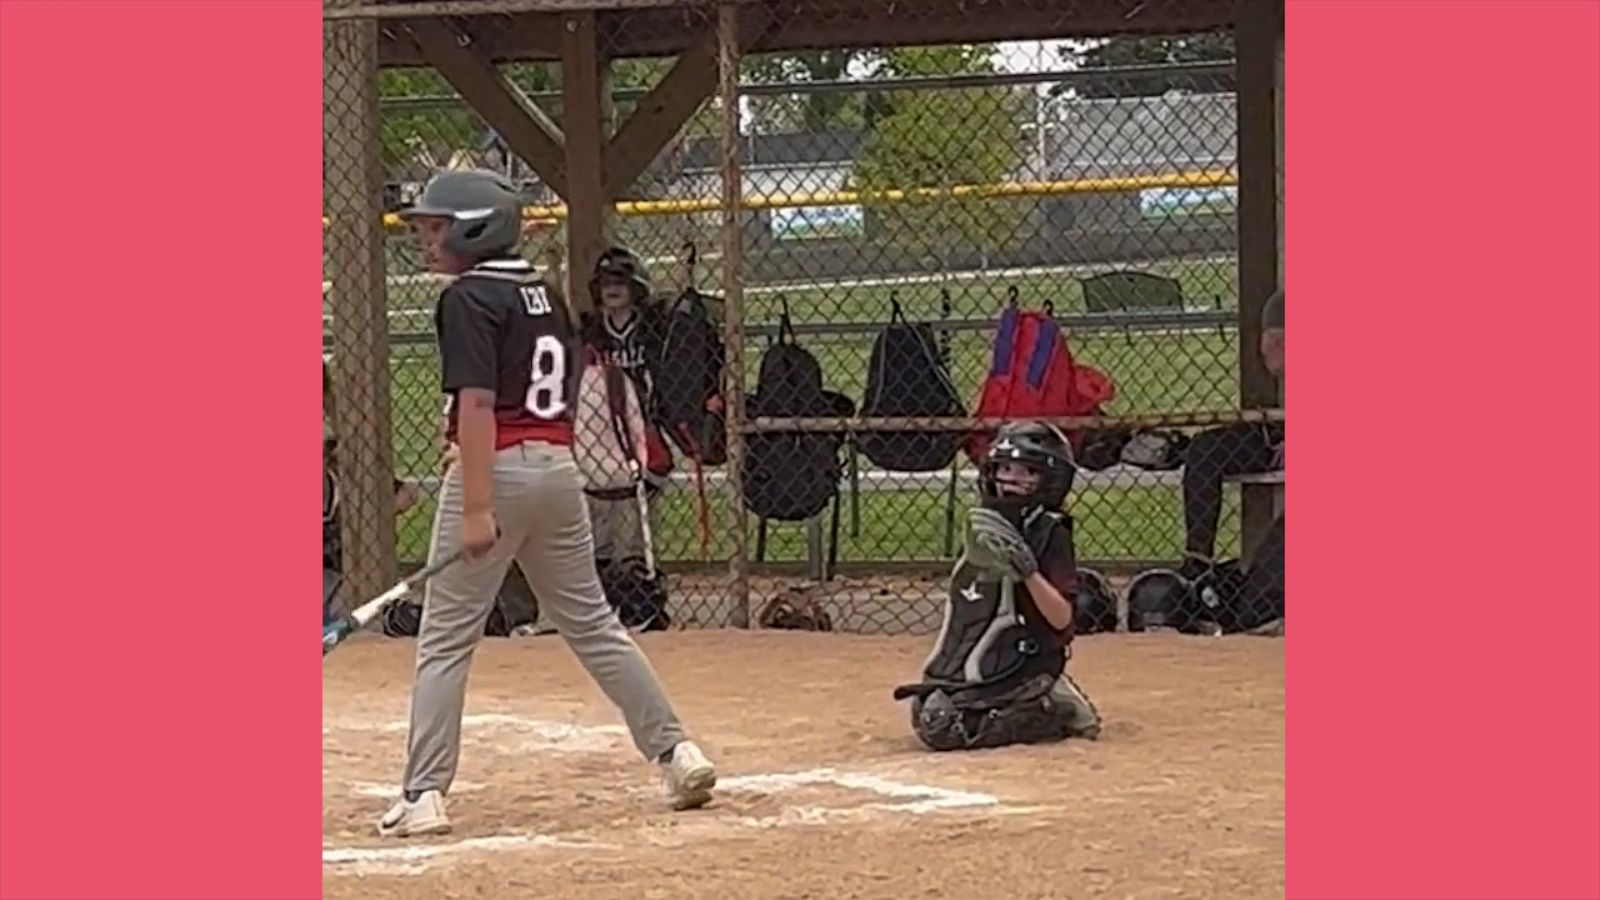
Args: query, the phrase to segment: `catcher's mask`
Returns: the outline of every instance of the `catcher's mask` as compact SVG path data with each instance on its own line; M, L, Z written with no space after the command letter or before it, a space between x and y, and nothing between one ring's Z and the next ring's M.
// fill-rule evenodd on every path
M1022 422L1002 426L979 469L979 487L984 506L1020 516L1039 508L1061 509L1072 486L1076 469L1070 445L1059 429L1042 423ZM1001 478L1001 467L1006 464L1018 465L1038 476L1036 483L1020 492L1016 485Z

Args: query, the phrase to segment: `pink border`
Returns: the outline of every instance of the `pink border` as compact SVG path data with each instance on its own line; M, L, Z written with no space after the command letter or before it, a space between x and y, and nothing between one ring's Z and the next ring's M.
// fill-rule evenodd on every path
M1288 7L1288 254L1296 334L1293 382L1296 526L1289 535L1297 628L1288 645L1288 896L1295 898L1600 898L1600 591L1594 554L1600 545L1600 444L1597 440L1600 210L1600 2L1289 1Z
M0 667L4 723L0 739L0 896L8 898L311 898L320 895L320 663L314 648L313 491L317 466L320 239L320 4L313 0L0 2L0 76L4 180L0 187L0 374L3 454Z
M319 665L310 641L314 574L287 561L311 558L316 376L308 364L317 340L320 4L310 0L4 2L0 2L0 417L0 898L306 898L320 890ZM1597 299L1600 5L1590 2L1289 2L1291 253L1295 282L1297 424L1294 551L1297 627L1290 648L1290 895L1297 898L1600 898L1600 725L1597 433Z

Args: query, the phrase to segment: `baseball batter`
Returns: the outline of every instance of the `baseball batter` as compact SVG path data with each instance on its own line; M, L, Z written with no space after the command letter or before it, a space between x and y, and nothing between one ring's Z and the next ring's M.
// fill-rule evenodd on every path
M469 664L498 588L515 558L547 616L592 677L621 711L639 752L662 766L665 794L675 810L707 804L717 777L712 763L686 736L652 668L608 604L596 573L590 527L577 468L571 455L571 409L579 373L575 334L565 302L517 253L522 209L514 188L499 175L478 171L446 171L429 181L418 203L401 215L413 226L430 269L456 277L437 300L436 325L447 411L447 440L457 449L442 484L431 540L430 561L464 546L470 556L428 583L419 633L403 795L378 822L380 835L440 834L451 829L444 801L456 773Z

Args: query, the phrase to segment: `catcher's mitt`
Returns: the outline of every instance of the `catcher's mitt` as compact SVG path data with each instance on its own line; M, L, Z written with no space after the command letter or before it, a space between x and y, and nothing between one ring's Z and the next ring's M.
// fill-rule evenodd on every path
M813 599L792 592L772 598L758 614L758 623L762 628L773 629L832 632L831 618L825 609Z
M981 507L971 509L965 552L968 563L996 575L1023 580L1038 570L1038 564L1033 552L1017 527L997 511Z

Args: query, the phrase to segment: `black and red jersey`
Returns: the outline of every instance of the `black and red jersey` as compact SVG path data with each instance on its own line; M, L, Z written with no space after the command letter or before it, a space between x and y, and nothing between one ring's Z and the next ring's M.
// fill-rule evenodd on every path
M583 344L600 362L618 367L628 375L646 408L652 409L654 381L652 368L658 363L661 343L661 326L659 310L652 305L647 304L632 310L625 321L619 325L602 311L591 313L585 318L581 330Z
M521 258L488 259L462 274L439 296L435 317L441 363L442 387L447 397L447 440L457 440L459 391L470 387L494 391L497 450L527 441L568 444L572 442L572 410L579 374L576 335L568 308L559 292L540 278L530 264Z

